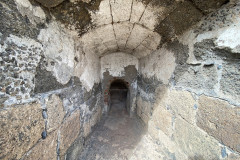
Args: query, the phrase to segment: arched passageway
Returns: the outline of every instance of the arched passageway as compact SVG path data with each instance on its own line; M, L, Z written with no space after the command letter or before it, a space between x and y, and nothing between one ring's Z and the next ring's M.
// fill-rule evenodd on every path
M129 90L127 85L126 82L120 79L117 79L112 82L109 89L110 97L110 115L124 115L128 113L129 95Z

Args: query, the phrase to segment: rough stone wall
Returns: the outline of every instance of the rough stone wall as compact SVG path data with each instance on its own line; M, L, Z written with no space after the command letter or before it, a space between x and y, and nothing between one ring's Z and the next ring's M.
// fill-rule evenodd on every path
M238 88L239 84L239 43L236 39L239 34L239 4L231 3L204 17L193 29L189 30L171 42L165 43L162 48L147 57L140 59L137 102L137 112L144 122L148 124L148 132L153 138L156 144L165 151L163 154L170 159L232 159L236 160L240 158L239 142L240 136L239 131L240 127L239 124L240 120L239 113L240 109Z
M135 114L136 103L137 85L137 81L138 63L138 59L135 57L131 55L125 53L119 52L115 53L113 53L105 56L101 58L101 67L102 87L104 95L104 101L105 111L108 111L110 106L109 105L109 91L112 80L113 81L116 79L121 79L125 81L128 85L130 94L129 101L130 99L128 111L129 112L131 116Z
M76 150L81 150L84 143L84 139L90 134L93 126L97 123L101 116L102 112L102 102L100 76L100 62L98 57L94 54L83 52L81 42L77 32L67 29L53 18L46 9L42 9L39 5L35 3L31 4L28 0L16 0L4 1L0 1L0 17L2 18L0 24L0 117L0 159L65 159L65 157L72 157L69 159L74 159ZM72 147L78 143L78 148Z

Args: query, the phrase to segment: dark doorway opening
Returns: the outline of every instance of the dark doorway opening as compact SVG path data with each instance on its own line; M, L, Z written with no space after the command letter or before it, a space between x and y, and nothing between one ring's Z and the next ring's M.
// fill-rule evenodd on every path
M128 108L127 106L129 98L129 92L128 87L125 81L121 80L115 80L111 83L110 88L110 115L119 115L119 116L128 114Z

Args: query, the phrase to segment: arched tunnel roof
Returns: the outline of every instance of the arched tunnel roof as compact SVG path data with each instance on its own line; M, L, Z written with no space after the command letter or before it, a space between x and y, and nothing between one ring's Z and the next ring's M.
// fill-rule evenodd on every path
M150 54L157 49L159 45L181 34L190 27L198 22L202 17L204 15L219 7L228 1L226 0L210 0L206 2L197 0L69 0L71 1L57 0L51 1L51 3L47 0L36 0L46 7L50 8L51 13L60 21L70 28L78 31L80 36L83 52L88 53L94 53L101 57L106 54L118 51L128 53L140 58Z

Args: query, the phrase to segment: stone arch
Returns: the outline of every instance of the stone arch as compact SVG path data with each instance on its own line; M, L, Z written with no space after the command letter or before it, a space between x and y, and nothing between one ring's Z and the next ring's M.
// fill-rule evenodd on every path
M129 87L127 82L122 79L116 79L112 81L109 88L109 99L110 105L109 103L110 111L111 112L117 112L121 111L129 113L130 111L130 102L129 104L130 98L130 93Z
M125 92L125 91L127 92L126 99L125 98L126 102L126 107L125 105L127 113L130 114L131 110L130 99L131 98L130 95L131 89L129 85L129 82L122 78L118 78L114 77L113 79L109 80L109 81L106 88L104 92L104 102L107 107L107 113L109 113L111 109L111 89L114 93L114 89L115 91L119 90L119 92Z

